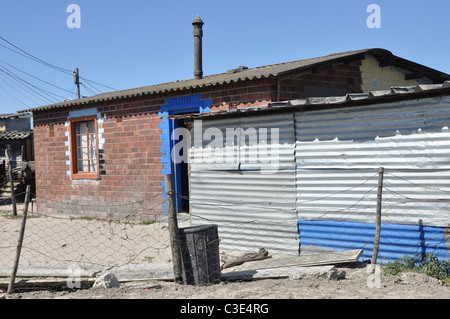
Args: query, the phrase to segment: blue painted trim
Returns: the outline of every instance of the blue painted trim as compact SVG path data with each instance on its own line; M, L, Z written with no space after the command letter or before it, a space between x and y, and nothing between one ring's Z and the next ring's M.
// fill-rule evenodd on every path
M160 149L163 155L159 162L163 163L162 175L173 174L174 178L175 189L176 195L182 194L182 177L180 173L179 167L176 167L177 172L174 172L174 166L171 157L171 150L175 144L171 137L172 132L178 125L178 120L170 119L168 117L169 115L186 113L193 113L197 112L202 113L210 112L210 107L212 104L212 99L202 99L202 94L191 95L171 98L167 98L164 105L161 105L161 110L158 115L161 117L161 122L159 126L161 130L160 140L162 141L162 145ZM167 209L166 186L164 182L161 184L164 189L162 198L166 199L166 203L162 206L167 215ZM176 196L176 201L177 211L181 211L182 207L182 200L181 196Z
M327 249L340 250L364 249L359 261L371 261L375 234L375 223L348 222L344 221L322 220L311 221L299 220L298 225L301 247L306 246L313 246ZM445 260L449 260L449 253L445 236L445 229L440 227L434 227L419 225L381 224L380 244L377 262L382 263L386 263L400 258L406 255L433 253L440 259Z

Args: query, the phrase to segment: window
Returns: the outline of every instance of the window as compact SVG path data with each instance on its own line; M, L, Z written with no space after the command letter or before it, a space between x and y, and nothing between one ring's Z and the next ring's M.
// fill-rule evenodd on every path
M98 152L97 139L97 120L96 116L85 117L70 119L70 129L71 151L71 170L73 179L95 179L99 178Z

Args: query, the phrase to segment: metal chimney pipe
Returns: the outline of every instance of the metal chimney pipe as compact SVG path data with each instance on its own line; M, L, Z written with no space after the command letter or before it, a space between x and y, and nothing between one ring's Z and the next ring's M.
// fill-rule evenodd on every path
M202 66L202 41L203 33L202 28L204 23L203 22L198 15L194 20L192 24L194 27L194 59L195 57L194 66L194 78L197 79L201 79L203 75Z

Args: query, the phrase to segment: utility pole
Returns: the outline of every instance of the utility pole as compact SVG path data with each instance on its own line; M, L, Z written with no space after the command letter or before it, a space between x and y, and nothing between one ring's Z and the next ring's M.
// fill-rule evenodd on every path
M76 68L74 77L74 82L77 86L78 99L80 99L81 98L80 91L79 73L79 70L80 69Z

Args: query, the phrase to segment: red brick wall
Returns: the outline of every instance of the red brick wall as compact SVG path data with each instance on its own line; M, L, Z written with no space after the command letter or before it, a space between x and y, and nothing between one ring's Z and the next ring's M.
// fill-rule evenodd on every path
M217 86L204 89L197 92L203 94L203 99L212 99L213 109L243 108L247 107L267 105L268 102L276 101L277 97L277 80L273 78L267 78L269 79L250 80L235 82L221 86Z
M152 220L164 214L162 209L163 199L161 198L163 177L161 173L163 166L159 159L162 157L158 111L166 98L201 93L204 99L212 99L212 109L238 108L264 105L277 99L284 100L314 96L335 95L327 93L340 92L359 92L361 80L359 69L359 61L329 65L325 68L318 68L286 75L276 78L248 80L173 93L122 99L96 103L69 109L51 109L34 113L37 209L40 213L90 216L104 218L125 218L130 214L142 220ZM69 157L66 152L68 148L67 125L69 111L96 107L104 121L98 124L104 138L102 172L100 180L71 180L67 163Z
M70 159L66 152L68 138L66 134L68 128L65 124L68 120L69 110L55 110L35 113L35 143L37 208L38 212L50 214L64 214L70 216L87 216L105 218L125 218L130 215L139 220L153 220L163 213L162 208L163 200L161 196L162 189L160 138L159 119L158 115L149 102L139 101L128 102L123 101L107 106L97 106L97 110L102 114L103 122L98 123L99 129L103 129L102 137L104 139L101 169L103 172L99 180L71 180L67 163ZM143 112L136 115L122 115L129 105ZM147 108L143 109L141 103L147 103Z
M360 68L361 62L358 60L350 62L342 62L330 64L325 67L315 68L300 72L293 72L288 75L283 76L280 82L280 101L286 100L299 99L308 97L329 96L341 96L350 93L357 93L361 92L361 75Z

